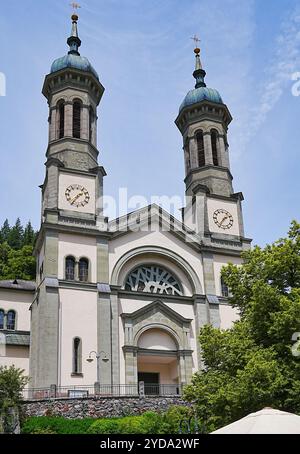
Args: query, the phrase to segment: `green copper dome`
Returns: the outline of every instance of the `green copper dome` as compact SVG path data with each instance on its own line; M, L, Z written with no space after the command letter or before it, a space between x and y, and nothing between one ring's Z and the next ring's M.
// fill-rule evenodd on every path
M99 81L99 77L96 71L91 64L87 58L80 55L72 54L68 54L64 56L59 58L54 61L51 67L51 73L53 73L59 71L63 69L70 68L78 69L87 72L91 72Z
M200 59L200 49L196 47L195 51L196 57L196 66L193 75L196 80L195 88L189 91L186 96L180 107L179 112L181 112L184 108L198 103L202 101L208 101L220 104L223 104L223 101L219 92L215 89L207 87L204 81L206 74L202 67Z
M223 104L223 102L221 96L217 90L215 89L204 87L200 87L189 91L181 105L179 111L183 110L186 107L200 102L205 100L217 103Z
M81 41L78 35L78 31L77 26L78 17L75 13L72 16L72 28L71 35L68 39L67 42L70 48L68 54L55 60L51 67L51 74L61 70L68 68L72 68L91 73L99 80L99 76L87 58L80 55L79 50L80 45L81 47Z

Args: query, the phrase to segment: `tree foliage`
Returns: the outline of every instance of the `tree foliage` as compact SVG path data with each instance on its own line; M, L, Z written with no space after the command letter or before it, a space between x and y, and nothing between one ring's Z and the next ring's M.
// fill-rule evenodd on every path
M19 369L14 366L9 367L5 366L0 366L0 411L10 406L19 406L22 396L22 392L24 388L28 382L28 378L24 374L24 370Z
M205 371L194 374L191 385L186 387L185 396L188 400L194 402L200 418L204 419L208 431L224 426L254 411L258 411L267 406L293 412L300 414L300 358L293 356L291 350L293 333L300 332L300 225L294 220L287 236L264 248L256 247L243 254L244 263L240 267L231 264L222 269L222 275L232 294L230 304L240 312L240 318L230 330L224 331L205 325L201 330L199 338Z
M20 219L18 218L14 226L10 226L7 219L0 230L0 280L20 279L29 280L35 278L35 259L33 256L33 249L37 235L29 221L24 229L21 223Z

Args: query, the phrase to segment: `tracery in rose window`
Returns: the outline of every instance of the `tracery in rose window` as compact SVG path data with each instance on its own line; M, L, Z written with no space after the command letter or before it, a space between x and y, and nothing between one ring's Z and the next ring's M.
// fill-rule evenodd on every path
M125 286L125 290L162 294L175 295L182 296L182 292L181 287L178 282L176 278L167 270L159 266L153 265L145 265L137 268L130 273L127 278Z

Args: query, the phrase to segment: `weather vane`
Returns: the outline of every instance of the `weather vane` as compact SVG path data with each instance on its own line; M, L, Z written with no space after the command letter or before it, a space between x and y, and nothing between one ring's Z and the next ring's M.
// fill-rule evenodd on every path
M194 35L194 36L189 39L191 39L195 42L195 46L198 47L198 42L199 44L201 40L196 36L198 35Z
M75 2L73 2L69 5L73 8L73 12L76 13L79 8L81 8L80 4Z

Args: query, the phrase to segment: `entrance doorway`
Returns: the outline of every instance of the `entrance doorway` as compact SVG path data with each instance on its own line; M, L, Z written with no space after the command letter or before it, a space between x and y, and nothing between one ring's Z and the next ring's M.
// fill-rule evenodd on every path
M160 394L159 387L160 380L159 379L159 373L138 372L138 382L144 382L144 387L145 395L158 395Z

